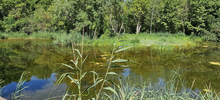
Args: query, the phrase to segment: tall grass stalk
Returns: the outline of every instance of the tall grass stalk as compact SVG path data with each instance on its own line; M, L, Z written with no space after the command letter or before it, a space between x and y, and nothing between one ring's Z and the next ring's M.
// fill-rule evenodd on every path
M167 79L162 80L164 85L161 84L161 80L159 83L155 84L154 84L150 82L146 82L142 84L135 83L132 85L133 84L128 84L128 82L124 80L122 81L119 77L119 81L120 80L118 85L116 84L112 93L113 94L108 94L104 92L101 94L103 94L100 98L100 99L105 100L147 100L218 100L220 99L219 95L220 93L218 94L212 91L211 92L210 84L208 88L208 86L206 86L206 90L205 93L202 93L203 91L198 92L194 91L190 88L185 87L184 80L180 78L180 76L177 71L172 71L174 72L170 73L170 78L166 80ZM192 87L194 83L193 81L192 85Z
M114 56L112 55L115 53L119 53L117 52L123 51L132 47L133 46L127 47L126 48L127 45L122 46L115 48L116 44L117 46L119 36L119 32L117 35L116 42L114 43L114 47L111 54L108 65L104 78L104 80L101 85L101 87L96 97L96 100L98 100L101 92L103 89L109 90L113 92L114 93L115 93L114 89L110 88L112 87L107 87L103 88L105 83L107 80L106 81L108 74L116 74L117 76L117 74L113 72L109 72L110 67L111 69L111 64L117 62L125 62L129 60L115 60L113 61ZM120 50L117 50L118 49Z
M3 93L2 92L2 91L4 87L1 87L1 84L4 82L1 78L0 81L0 95L1 97Z
M10 96L10 100L18 100L21 98L19 97L25 96L20 93L25 89L29 87L27 86L23 87L24 84L26 80L24 78L24 74L25 76L26 72L23 72L16 87L15 92L11 94L10 94L9 98Z
M104 87L105 82L109 81L107 79L108 74L109 75L118 75L114 72L109 72L109 70L111 67L111 63L124 62L129 61L127 60L122 60L124 59L119 60L115 60L113 61L114 56L112 55L115 53L119 53L117 52L123 51L132 47L126 47L129 45L126 45L115 48L115 46L118 40L118 37L114 46L109 62L104 78L100 78L96 72L94 71L84 72L83 74L83 64L87 58L89 56L87 55L84 59L83 56L83 45L82 43L81 52L79 52L79 50L73 48L73 51L75 57L76 53L74 53L76 51L78 56L75 61L71 60L75 67L66 64L62 64L62 65L67 67L71 69L73 71L77 71L76 73L70 72L62 74L61 76L56 83L55 88L59 85L64 78L67 77L75 84L77 85L78 89L78 99L80 99L82 98L82 94L94 87L98 84L101 83L101 87L97 94L95 98L92 98L94 99L96 98L98 100L102 89L111 90L112 92L112 88L110 87ZM93 85L92 85L88 87L84 90L82 92L81 85L82 80L88 73L92 73L93 75L93 81L94 81ZM77 77L76 79L72 77L72 75L76 75ZM67 91L63 98L64 98L69 94L67 94L68 92ZM83 44L84 36L84 35L82 35L82 42ZM80 60L80 65L79 63Z

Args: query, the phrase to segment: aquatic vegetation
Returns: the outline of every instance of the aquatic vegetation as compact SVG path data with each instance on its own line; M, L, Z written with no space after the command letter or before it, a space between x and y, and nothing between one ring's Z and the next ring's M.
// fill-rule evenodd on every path
M196 82L200 84L193 88L198 88L203 95L199 95L203 97L204 92L211 93L208 91L203 91L204 87L199 83L206 83L210 81L212 82L219 79L217 76L218 74L218 66L214 66L208 63L211 61L217 62L218 56L217 51L210 53L209 49L219 50L220 49L210 47L206 49L201 46L197 49L193 49L189 51L179 52L180 51L166 52L165 51L164 55L155 51L148 47L142 48L131 48L134 50L131 50L114 55L116 60L122 60L123 57L127 59L136 61L140 63L139 65L137 62L137 65L129 63L130 68L132 67L135 69L130 69L139 76L143 76L147 80L149 79L156 80L159 78L157 77L154 79L148 76L147 74L155 73L159 70L163 70L158 72L159 74L167 68L172 70L174 65L175 66L180 64L184 67L180 70L186 70L189 72L184 72L188 75L182 75L182 78L186 78L186 81L190 82L191 85L190 78L192 77L198 79L198 77L202 77ZM42 49L37 49L38 46L30 46L33 43L29 43L24 43L20 46L16 46L13 48L18 48L19 50L14 49L15 53L20 54L17 56L31 57L26 60L34 60L37 64L41 64L46 63L50 65L57 62L62 62L66 64L68 59L73 59L72 52L70 48L61 50L69 52L68 55L64 52L59 51L43 46L39 46ZM129 83L134 81L137 84L126 84L125 80L121 80L125 83L116 82L121 78L113 80L115 83L107 84L111 82L106 82L105 86L111 86L112 89L105 87L104 87L100 94L100 99L105 98L109 99L104 93L108 94L112 99L122 99L119 97L123 97L123 93L126 99L133 97L133 100L140 99L143 91L138 91L138 89L143 89L144 84L146 86L146 90L151 87L152 91L149 92L154 93L158 93L159 94L157 88L165 88L158 85L154 82L150 81L137 82L132 80L126 82ZM84 54L91 54L87 57L92 57L88 60L92 59L90 65L86 62L88 59L84 62L82 74L83 75L85 71L91 70L92 68L89 69L88 67L93 67L98 75L99 73L99 78L103 78L104 74L100 74L106 71L104 70L108 66L105 64L110 57L113 50L106 49L106 47L95 47L89 46L87 49L84 45ZM34 67L30 67L32 74L33 70L40 69L34 73L47 73L47 79L51 74L54 66L51 66L52 67L47 69L39 65ZM94 91L95 87L97 92L100 87L101 82L95 86L86 91L87 92L82 93L82 98L85 97L91 98L96 97ZM86 79L87 85L86 83L87 88L92 85L93 79L91 78L93 74L97 77L94 73L86 74L82 81L82 91L86 89L84 83ZM79 74L79 70L75 67L73 62L67 64L73 66L76 70L71 70L70 71L68 67L60 69L65 71L56 71L58 79L63 72L67 72L72 71L77 77L77 71ZM77 88L74 82L70 78L66 77L62 83L70 83L65 85L75 88ZM66 95L66 99L70 98L68 94L72 94L73 98L79 96L75 93L70 93L74 90L70 88ZM28 56L27 54L33 52L37 52L35 51L40 51L37 53L45 54L45 56L41 55L37 56L34 54ZM75 49L74 50L76 54L76 59L78 56L78 63L80 68L81 58ZM213 90L208 88L206 90L219 91L217 86L213 85ZM64 56L63 57L59 56L52 56L48 58L47 55L56 54ZM111 72L116 71L121 69L114 68L110 68ZM40 79L42 79L46 76L35 74ZM77 82L78 78L73 75L69 75ZM101 73L96 69L95 68L102 68ZM56 46L58 47L54 49L65 48L61 46ZM45 61L49 59L53 61L49 63ZM166 84L169 79L165 79L164 83ZM54 61L55 57L57 59L61 59L62 61L58 60ZM199 61L202 56L204 61ZM11 49L5 49L5 51L9 51ZM109 77L110 75L106 78L112 79L112 77ZM183 85L186 87L191 87L188 85ZM92 97L87 94L92 93ZM213 69L207 66L215 67ZM214 98L216 94L212 93ZM20 60L17 62L25 62ZM164 94L171 92L163 92ZM200 92L194 91L198 94ZM116 96L115 92L117 93L118 97ZM22 54L20 52L26 52ZM99 67L103 65L105 67ZM44 71L44 69L50 71ZM123 88L123 91L119 90ZM96 63L99 65L94 65ZM151 70L154 68L156 70ZM179 86L181 86L179 81ZM186 91L182 93L187 93ZM12 57L10 53L10 57ZM145 91L145 93L149 91ZM113 96L115 93L115 97ZM191 70L194 72L189 71ZM112 88L114 91L113 93ZM169 89L165 90L168 91ZM169 96L172 97L173 95ZM52 51L52 53L49 52ZM94 57L97 56L97 58ZM156 100L157 99L155 95Z
M89 45L108 46L113 46L113 43L114 45L116 39L118 38L118 40L117 46L129 44L132 44L138 46L150 46L155 48L155 49L172 50L178 47L179 45L179 48L189 48L197 46L195 40L200 38L199 37L195 38L191 38L191 36L186 36L185 34L181 33L174 34L166 33L150 33L152 34L145 33L141 33L137 35L133 34L126 34L126 32L123 36L119 35L117 38L116 34L115 36L106 36L104 35L97 39L94 39L86 35L84 41L83 45ZM20 32L1 33L0 35L0 39L52 39L54 44L65 45L71 45L72 43L77 45L78 44L82 45L82 38L81 34L75 31L72 30L68 33L67 33L63 31L53 32L49 32L43 31L33 32L32 34L28 35L26 33Z
M26 81L26 80L23 79L23 78L26 73L25 71L24 74L23 72L18 83L17 84L16 88L14 93L10 94L10 100L16 100L23 96L25 96L20 93L25 89L29 87L27 86L23 87L23 86Z
M29 87L27 86L23 87L23 86L26 81L24 78L24 76L26 73L27 72L23 72L19 80L19 81L16 86L14 93L9 94L9 100L18 100L23 96L24 96L21 92L25 89ZM3 90L2 92L3 87L1 87L0 88L0 96L2 96L3 92L2 94ZM0 78L0 86L1 86L1 85L4 81L1 79Z
M108 90L112 90L112 88L110 87L104 87L104 84L109 81L107 78L108 75L118 75L114 72L109 72L109 69L113 66L110 64L115 63L122 62L126 62L129 60L125 60L119 59L113 60L115 56L112 55L115 53L117 53L125 50L130 48L132 47L126 47L129 45L124 45L126 46L121 46L113 49L113 51L111 55L111 57L109 61L108 66L106 70L105 75L103 78L99 77L99 75L94 71L84 72L83 74L83 64L88 56L88 54L83 60L83 54L82 56L83 50L80 54L80 51L76 49L73 50L79 54L77 54L78 56L76 60L75 61L71 60L75 67L69 66L71 65L63 64L62 65L71 69L72 69L72 72L68 72L61 75L61 76L56 83L56 86L60 84L65 77L68 77L71 81L71 83L74 83L78 88L78 95L66 94L68 93L67 91L63 98L64 100L67 96L71 97L70 98L75 96L76 97L81 99L82 98L82 94L88 92L86 91L90 91L90 89L94 87L98 84L101 84L101 87L98 92L96 91L95 91L97 95L96 96L95 98L98 100L100 97L100 96L102 89ZM82 79L89 73L93 74L94 75L93 80L94 81L93 85L92 85L88 87L84 90L81 89L82 86L81 85ZM96 62L95 65L100 65L100 63ZM74 71L77 71L75 74ZM81 58L81 62L80 60ZM72 96L68 96L70 95ZM74 76L75 75L77 76ZM74 78L75 77L77 78Z
M199 91L193 91L192 88L194 84L194 81L192 84L191 88L189 88L185 87L184 80L179 77L178 72L173 71L170 75L171 76L170 78L166 80L162 80L156 84L152 84L151 82L147 82L139 83L134 82L134 84L129 84L129 79L128 81L119 79L119 83L118 84L114 84L114 89L109 90L112 91L112 94L110 94L103 92L102 99L115 100L146 100L148 99L159 100L163 99L168 100L179 100L177 99L190 100L214 100L214 99L218 100L220 99L219 94L216 93L210 90L210 87L202 90L206 92L207 93L203 93Z
M3 93L2 92L3 87L1 85L4 81L1 79L0 80L0 95L1 97Z

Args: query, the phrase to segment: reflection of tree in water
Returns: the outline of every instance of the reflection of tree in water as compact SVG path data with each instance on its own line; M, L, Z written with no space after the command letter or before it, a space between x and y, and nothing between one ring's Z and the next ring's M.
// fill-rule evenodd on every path
M13 60L12 62L11 55L14 55L15 54L12 49L2 48L0 48L0 79L3 79L4 81L5 82L1 85L6 85L12 82L18 82L21 75L25 69L24 68L16 67L15 64L12 64Z
M220 67L208 64L210 61L217 62L220 56L218 55L220 54L216 49L213 53L212 49L193 50L183 51L176 51L165 53L160 53L152 50L152 52L148 47L143 49L133 50L124 52L120 52L116 57L119 58L131 60L138 63L127 62L130 67L130 74L129 78L131 82L140 82L142 76L142 81L149 81L153 83L157 83L158 79L162 78L166 79L171 71L179 67L183 71L181 74L181 78L184 78L187 83L187 87L191 87L192 82L195 77L196 79L194 86L200 89L204 89L205 83L213 82L212 86L216 89L216 88L220 88L218 84L219 77L218 79ZM4 46L0 46L5 48L0 48L0 78L4 79L5 81L4 85L8 84L13 81L17 82L22 72L25 71L29 72L30 77L27 80L32 76L34 76L40 79L50 78L51 74L55 72L58 75L55 77L59 78L63 73L71 71L70 69L62 67L60 69L60 63L72 64L69 60L73 59L72 52L71 48L53 46L49 45L40 44L35 44L29 41L30 42L18 43L14 43L8 47ZM106 47L104 50L97 47L85 47L85 51L83 57L86 57L88 53L89 55L82 69L86 72L91 71L94 69L100 76L104 76L106 69L107 60L109 57L110 49ZM84 89L89 86L93 84L93 77L91 73L83 79ZM116 72L120 74L123 72L123 68L111 68L111 71ZM72 84L68 78L63 80L63 83L69 86ZM109 77L109 79L117 81L117 77ZM70 90L77 91L77 87L73 86ZM105 53L108 57L103 57L100 55L105 55ZM203 58L198 54L204 54ZM94 64L98 62L100 64ZM108 51L107 53L104 52Z
M39 79L48 79L54 71L58 69L60 65L60 63L65 62L70 59L70 54L66 52L69 51L65 48L60 49L59 47L50 45L45 42L37 43L41 41L21 41L13 42L11 43L6 41L1 44L0 45L0 78L6 81L3 85L11 84L9 83L14 82L18 82L19 79L23 71L27 71L28 72L28 76L26 80L30 80L30 79L33 75Z
M196 48L194 49L182 51L176 51L161 53L154 51L151 53L150 49L131 51L125 52L125 58L128 59L138 62L138 64L134 63L130 63L131 70L131 74L132 72L138 75L143 77L143 79L148 80L150 80L154 82L157 82L159 78L164 78L166 83L167 79L168 80L170 72L179 68L181 77L181 79L185 79L186 84L189 89L192 85L194 78L196 78L196 80L193 89L204 89L204 88L206 84L208 85L211 81L213 89L213 90L220 91L219 88L220 88L218 84L220 83L219 78L220 67L216 65L212 65L208 62L219 62L220 56L219 57L220 53L218 50L217 52L215 48Z
M41 46L32 45L32 43L31 42L27 42L23 44L13 44L9 47L6 47L0 48L0 78L4 80L5 80L4 85L10 84L12 82L18 82L20 77L23 72L23 71L27 71L29 76L27 80L31 80L29 79L33 76L35 76L40 79L49 78L53 72L54 67L53 63L55 62L49 62L48 64L48 58L49 60L52 58L44 57L40 57L43 56L49 51L47 50L46 50ZM43 53L39 53L39 51L44 51ZM61 57L53 57L57 59ZM45 60L45 58L47 62L45 63L41 63L46 61Z

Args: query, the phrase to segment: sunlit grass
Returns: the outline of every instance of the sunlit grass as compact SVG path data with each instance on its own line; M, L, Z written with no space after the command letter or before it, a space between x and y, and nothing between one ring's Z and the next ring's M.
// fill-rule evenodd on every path
M161 33L151 33L153 34L145 33L141 33L137 35L135 34L120 34L118 38L118 41L117 46L129 44L132 44L138 46L150 46L154 48L154 49L171 50L178 48L178 49L183 48L188 48L195 47L196 45L196 41L198 40L202 40L202 38L193 36L187 36L183 33L169 34L171 33L165 33L159 32ZM47 32L39 31L33 33L29 35L26 34L28 33L18 32L0 33L0 39L53 39L53 43L55 44L64 45L70 45L73 43L76 45L81 45L81 33L76 32L74 31L70 31L70 33L66 33L65 31L53 32ZM86 35L85 36L84 43L82 44L86 45L105 46L113 46L117 37L115 36L111 37L107 35L102 35L98 39L94 39Z
M192 36L187 36L183 33L169 34L171 33L151 33L153 34L145 33L141 33L137 35L135 34L124 34L124 35L119 37L118 46L120 45L131 44L141 47L142 46L149 46L154 49L167 50L185 49L189 49L195 47L196 47L196 39L201 40L202 40L201 38ZM110 45L110 47L113 43L114 45L114 41L116 37L106 37L102 38L102 37L96 40L92 39L86 41L90 41L85 43L92 45L96 45L103 46Z

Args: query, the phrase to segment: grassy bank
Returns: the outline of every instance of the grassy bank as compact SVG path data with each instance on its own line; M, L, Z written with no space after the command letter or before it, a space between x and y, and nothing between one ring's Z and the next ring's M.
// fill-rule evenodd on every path
M116 45L123 45L130 44L138 46L150 46L154 48L161 49L166 49L183 48L187 48L196 46L196 41L194 40L202 40L202 38L194 36L187 36L183 33L169 34L171 33L151 33L153 34L145 33L141 33L137 35L135 34L120 34L118 38L118 44ZM81 34L76 32L72 31L68 34L65 32L61 31L59 32L36 32L29 35L25 33L19 32L4 33L0 33L0 39L53 39L53 43L55 44L66 45L71 45L71 43L77 44L81 44ZM85 35L84 44L84 45L107 46L111 46L114 44L117 37L117 34L103 34L97 39L93 39L92 36Z
M219 100L219 94L214 91L211 90L211 85L208 86L206 85L203 90L193 90L194 82L196 81L193 82L191 88L185 86L186 82L178 76L180 75L174 71L173 71L168 79L160 80L160 82L155 83L144 81L146 82L138 82L137 84L137 81L132 83L128 80L120 80L120 84L119 82L115 87L113 91L115 90L115 94L114 91L111 95L103 93L105 95L102 95L101 99L106 100L152 100Z

